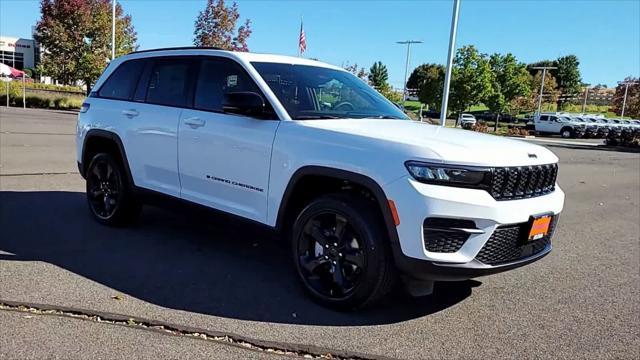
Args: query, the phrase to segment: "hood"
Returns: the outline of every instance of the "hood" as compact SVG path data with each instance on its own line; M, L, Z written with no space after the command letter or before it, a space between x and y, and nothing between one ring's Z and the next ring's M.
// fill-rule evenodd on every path
M405 155L408 160L426 160L469 165L496 166L519 166L555 163L559 160L552 152L543 147L523 141L461 129L446 128L421 122L408 120L366 119L337 119L335 120L315 120L299 121L306 126L336 132L374 139L389 143L400 144L409 153ZM440 159L432 159L434 153Z

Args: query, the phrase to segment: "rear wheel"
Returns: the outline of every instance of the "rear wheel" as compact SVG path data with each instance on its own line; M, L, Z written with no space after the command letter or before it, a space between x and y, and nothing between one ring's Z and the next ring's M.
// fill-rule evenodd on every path
M141 210L141 205L135 198L131 190L121 165L114 157L106 153L98 153L91 161L87 170L86 177L86 190L87 198L90 210L96 220L101 223L114 226L130 224L137 219Z
M292 235L293 256L297 272L307 292L317 301L326 306L344 310L353 309L369 305L379 300L389 292L395 281L395 269L390 257L387 237L381 226L379 215L374 212L369 201L357 195L345 194L333 194L316 199L303 209L294 224Z
M566 127L561 130L561 137L564 138L573 138L574 136L574 132L572 128Z

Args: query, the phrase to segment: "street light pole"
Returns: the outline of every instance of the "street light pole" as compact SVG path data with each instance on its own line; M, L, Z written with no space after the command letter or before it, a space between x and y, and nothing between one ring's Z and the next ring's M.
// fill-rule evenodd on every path
M445 127L449 94L453 60L455 48L455 43L456 37L459 12L460 0L454 0L452 16L451 30L450 35L448 54L447 64L442 99L440 119L441 126Z
M542 67L533 67L533 69L540 70L542 70L542 75L540 91L537 108L537 113L540 114L541 110L541 106L543 94L544 84L546 74L546 70L551 69L557 69L557 67L544 66Z
M625 81L623 82L618 82L618 84L624 84L625 86L625 90L623 100L623 105L622 107L620 119L622 120L624 116L624 112L625 110L627 97L628 93L628 89L629 85L637 84L640 83L639 81Z
M116 8L116 0L112 0L112 33L111 54L111 60L115 59L115 32L116 24L115 26Z
M589 88L589 84L585 84L585 91L583 103L582 109L582 113L585 113L587 100Z
M417 40L407 40L405 41L398 41L397 44L406 44L407 46L407 50L405 68L404 82L403 93L403 108L404 106L406 101L407 95L407 82L408 70L410 58L410 50L411 44L419 44L424 42Z

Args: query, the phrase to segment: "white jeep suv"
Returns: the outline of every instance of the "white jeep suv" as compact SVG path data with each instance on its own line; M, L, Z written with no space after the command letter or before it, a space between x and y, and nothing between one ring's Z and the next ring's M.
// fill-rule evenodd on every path
M89 209L98 222L108 225L127 225L136 219L144 202L159 196L199 205L278 229L290 241L293 264L304 287L313 298L328 306L349 310L376 302L391 290L395 280L401 277L413 293L430 294L434 281L463 280L516 268L542 258L551 251L551 238L564 202L564 194L556 183L558 157L544 148L520 141L412 121L395 106L361 80L341 68L301 58L194 48L176 48L136 52L116 59L105 70L82 107L77 126L77 159L80 172L85 179Z

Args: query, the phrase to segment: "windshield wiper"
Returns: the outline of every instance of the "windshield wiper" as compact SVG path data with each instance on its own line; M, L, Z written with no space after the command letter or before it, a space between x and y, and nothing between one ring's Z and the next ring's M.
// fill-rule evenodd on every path
M340 117L331 115L299 115L301 116L297 116L294 120L305 120L324 119L340 119Z

